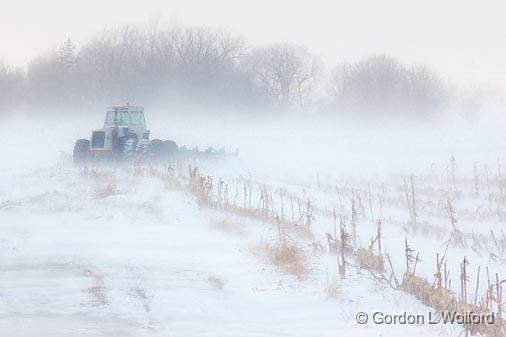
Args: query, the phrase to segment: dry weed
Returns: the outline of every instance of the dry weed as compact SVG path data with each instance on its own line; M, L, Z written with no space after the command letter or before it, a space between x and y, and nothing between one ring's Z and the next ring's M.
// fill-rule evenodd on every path
M143 303L143 307L146 313L152 312L151 311L151 307L148 301L148 297L144 289L140 287L136 287L136 288L131 289L130 294L135 298L139 299Z
M279 268L285 273L296 276L300 279L309 271L309 263L307 255L305 251L294 243L288 243L284 244L278 243L265 243L259 246L259 253L270 263Z
M112 182L108 182L108 183L97 185L95 188L95 197L98 199L103 199L113 195L117 194L117 188L116 184Z
M384 264L384 260L382 255L375 255L372 249L368 249L360 248L355 253L355 259L359 264L360 268L367 269L379 272L385 272Z
M314 240L314 235L310 227L309 227L305 225L287 225L286 228L295 234L298 238L310 240Z
M221 290L224 288L225 284L225 279L224 281L221 277L214 275L209 275L208 280L209 285L211 289L216 290Z
M102 306L107 304L107 300L104 293L106 289L103 275L96 272L90 270L86 270L85 272L87 276L91 277L93 280L93 285L86 290L92 297L95 305Z
M341 297L342 295L342 290L340 286L337 281L333 281L331 282L326 284L326 286L324 290L324 293L325 299L337 299Z
M237 222L231 221L227 219L222 219L222 220L214 222L211 224L211 228L227 233L232 234L238 236L245 236L248 234L246 230L243 229L243 225Z

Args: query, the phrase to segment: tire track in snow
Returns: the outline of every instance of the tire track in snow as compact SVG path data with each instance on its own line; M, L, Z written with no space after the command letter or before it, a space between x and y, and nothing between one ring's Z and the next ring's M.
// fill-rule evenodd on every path
M93 305L98 306L105 306L109 304L109 302L105 294L106 290L104 276L103 274L97 271L90 269L85 269L84 272L87 277L91 278L93 284L85 290L91 296Z
M153 296L148 295L148 291L144 284L145 282L141 276L141 272L131 268L129 273L130 275L130 279L134 280L134 285L128 286L128 290L127 292L128 296L138 301L142 308L146 316L145 321L143 325L145 329L150 330L148 331L153 332L160 323L158 320L153 317L152 304Z

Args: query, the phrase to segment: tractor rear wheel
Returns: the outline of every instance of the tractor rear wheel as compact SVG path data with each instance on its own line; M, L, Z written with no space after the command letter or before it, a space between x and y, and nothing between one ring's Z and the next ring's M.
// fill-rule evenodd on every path
M79 164L83 164L87 162L90 156L90 141L86 139L80 139L76 141L73 151L73 159L74 163Z
M155 157L164 158L170 157L175 155L178 151L178 147L176 143L173 141L169 140L163 141L159 139L155 139L151 141L151 151Z
M177 143L171 140L166 140L163 142L166 153L168 156L172 156L176 154L178 152L178 148Z

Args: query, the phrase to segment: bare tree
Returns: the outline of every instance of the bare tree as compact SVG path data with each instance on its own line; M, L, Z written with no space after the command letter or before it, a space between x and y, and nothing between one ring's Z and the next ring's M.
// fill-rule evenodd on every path
M443 83L437 75L427 67L422 65L406 68L395 59L384 55L376 55L352 64L342 64L334 70L331 83L331 95L338 106L349 108L354 108L386 112L390 113L395 112L411 113L422 111L434 111L443 106L446 97Z
M383 55L369 57L354 64L336 69L334 82L340 83L335 86L337 98L354 105L379 106L391 107L391 105L397 103L403 94L401 88L405 85L405 80L401 65L393 58Z
M139 99L146 90L146 65L149 60L149 38L146 32L136 27L128 26L118 29L104 30L82 48L80 52L80 57L89 81L93 83L95 87L95 94L113 101L126 101Z
M176 57L176 61L182 68L205 73L206 75L210 75L224 68L236 66L239 59L243 52L243 43L242 39L232 36L228 33L221 30L215 31L203 28L188 28L175 30L169 33L172 39L172 45L174 49Z
M275 101L281 107L286 108L297 102L302 109L305 102L313 88L319 74L320 66L320 62L318 58L310 54L305 47L285 44L276 44L269 47L257 49L250 55L249 62L250 69L255 78Z
M429 109L436 110L444 106L447 102L446 91L444 87L444 83L438 75L428 67L424 65L417 65L409 68L406 72L408 87L408 94L407 96L410 101L410 104L413 109L421 110L425 110Z
M26 82L25 74L22 70L18 69L13 69L6 66L0 63L0 115L4 112L7 107L12 107L17 105L24 100L24 93Z

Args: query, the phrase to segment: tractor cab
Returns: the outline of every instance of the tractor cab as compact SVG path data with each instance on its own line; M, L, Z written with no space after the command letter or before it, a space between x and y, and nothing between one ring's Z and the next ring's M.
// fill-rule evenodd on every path
M116 152L123 151L127 141L131 144L136 143L140 140L144 140L149 141L149 132L146 128L146 124L143 109L143 107L126 105L127 106L118 106L108 107L103 128L92 132L90 150L99 152L104 151L109 151Z
M131 106L127 105L122 107L109 107L107 112L106 117L104 124L104 128L128 128L130 132L134 133L141 138L146 132L146 124L142 107Z

